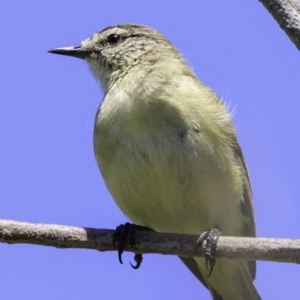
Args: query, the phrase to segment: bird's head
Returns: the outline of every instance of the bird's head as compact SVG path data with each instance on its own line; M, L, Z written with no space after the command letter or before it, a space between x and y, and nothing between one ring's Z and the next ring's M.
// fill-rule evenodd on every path
M103 88L105 89L113 74L118 73L126 73L133 66L140 64L152 64L162 57L172 57L181 58L180 54L166 37L155 30L146 26L130 24L122 24L108 27L101 31L96 32L89 38L85 40L78 46L51 49L49 52L52 53L76 57L86 60L94 76L100 81Z

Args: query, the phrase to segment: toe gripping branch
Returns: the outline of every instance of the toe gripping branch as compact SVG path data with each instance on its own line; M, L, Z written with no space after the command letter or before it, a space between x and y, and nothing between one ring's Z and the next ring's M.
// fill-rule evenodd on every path
M216 263L216 259L212 258L215 255L218 239L221 233L218 229L214 228L210 228L210 229L205 230L199 237L196 243L196 249L196 253L199 247L201 248L203 244L204 241L206 241L205 254L205 258L206 268L208 272L208 278L210 277L213 271L214 267Z
M126 224L122 224L117 227L114 233L113 240L113 246L115 247L116 241L118 245L117 247L118 251L118 258L120 263L123 264L122 257L122 256L127 239L128 239L131 248L132 248L137 244L136 239L136 231L139 230L148 231L150 230L146 227L141 226L129 223L124 223ZM134 259L136 263L135 265L134 265L130 263L133 269L138 269L140 266L142 262L143 258L142 254L139 254L135 253Z

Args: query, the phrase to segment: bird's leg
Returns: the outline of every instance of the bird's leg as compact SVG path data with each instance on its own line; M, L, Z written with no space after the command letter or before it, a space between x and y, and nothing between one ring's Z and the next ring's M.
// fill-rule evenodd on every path
M217 245L218 239L221 233L218 229L214 228L210 228L210 229L205 230L199 237L196 244L196 252L199 247L202 247L203 242L206 241L205 252L206 267L208 271L208 278L210 277L213 271L214 267L216 263L216 259L212 258L215 254L216 249Z
M123 264L122 257L122 255L127 238L132 249L136 243L136 231L139 230L145 231L149 231L150 229L146 227L133 224L129 223L125 223L118 226L115 231L113 237L113 247L114 245L114 248L117 241L118 257L119 261L122 265ZM142 254L138 254L136 253L134 257L134 259L136 263L136 265L131 264L132 268L137 269L139 268L141 264L143 259Z

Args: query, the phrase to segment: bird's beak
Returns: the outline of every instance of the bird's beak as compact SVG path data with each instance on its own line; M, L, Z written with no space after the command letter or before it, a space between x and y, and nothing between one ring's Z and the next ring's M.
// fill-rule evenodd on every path
M70 46L72 47L55 48L48 51L48 53L52 53L57 54L70 56L75 57L82 59L84 59L89 55L93 52L92 51L85 49L80 46L74 46L76 47Z

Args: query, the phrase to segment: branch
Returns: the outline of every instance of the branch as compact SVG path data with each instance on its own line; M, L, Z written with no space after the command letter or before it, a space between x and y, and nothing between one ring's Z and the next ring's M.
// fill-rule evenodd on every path
M112 239L114 230L103 229L85 228L57 225L28 223L9 220L0 220L0 242L11 244L18 244L22 243L57 247L58 248L77 248L92 249L102 251L111 251L116 250L112 245ZM246 260L258 260L300 263L300 240L268 238L225 237L221 236L218 241L216 253L216 258L224 258ZM136 253L150 253L176 255L187 257L204 256L205 251L204 247L195 254L195 242L199 236L189 235L160 233L145 231L138 231L136 234L137 245L132 250L127 243L124 250Z
M300 4L299 0L259 0L264 5L280 26L286 33L300 51Z

